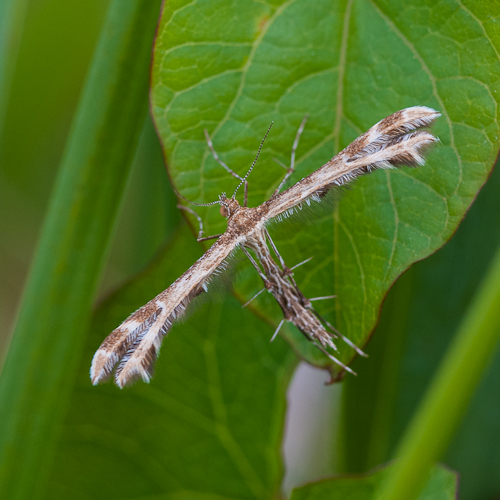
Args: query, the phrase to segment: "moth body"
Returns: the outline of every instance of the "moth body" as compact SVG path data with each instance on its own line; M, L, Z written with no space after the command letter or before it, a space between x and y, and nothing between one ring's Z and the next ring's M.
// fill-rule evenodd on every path
M193 298L206 290L210 277L225 268L225 260L238 247L244 251L263 280L264 286L277 300L284 317L275 333L275 336L284 320L291 322L313 343L344 370L353 371L333 356L327 349L337 349L332 339L337 335L360 354L364 354L355 344L341 334L312 308L311 303L302 293L295 282L292 272L284 262L265 227L270 221L293 215L305 204L309 205L311 201L319 202L328 191L337 186L342 186L358 177L379 169L387 169L405 165L414 167L424 165L424 149L437 140L430 132L420 129L431 125L441 114L425 106L414 106L397 112L377 123L324 165L281 193L281 188L294 170L295 154L300 136L305 125L305 118L298 131L292 148L291 163L284 178L272 196L258 207L247 208L247 179L257 160L258 154L244 178L229 168L216 154L207 132L207 141L215 160L240 182L231 198L223 194L216 201L202 205L220 204L220 212L228 221L227 229L196 263L192 266L168 288L130 316L106 338L94 356L89 374L94 385L110 377L116 365L115 382L121 388L138 378L149 383L162 341L169 331L174 321L184 314L186 308ZM244 184L245 201L242 207L236 199L236 192ZM180 206L197 217L200 224L200 240L213 238L202 238L202 222L195 212L186 207ZM270 247L279 261L279 266L272 257Z

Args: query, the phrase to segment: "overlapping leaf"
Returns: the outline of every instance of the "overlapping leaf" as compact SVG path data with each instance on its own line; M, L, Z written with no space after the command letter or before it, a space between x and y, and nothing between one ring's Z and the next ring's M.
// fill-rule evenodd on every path
M374 499L379 488L392 468L388 467L363 476L340 477L309 484L295 490L292 495L291 500L370 500ZM458 479L457 474L442 466L434 466L428 481L417 500L455 500L458 496Z
M277 342L271 351L266 330L259 331L259 320L250 314L242 321L240 304L230 295L225 302L201 306L185 324L177 325L174 333L165 342L153 381L148 385L141 382L132 388L121 391L111 384L99 387L91 386L88 376L89 363L97 346L122 318L151 298L151 290L158 292L175 279L180 267L188 267L199 255L199 249L190 244L191 236L186 226L148 270L102 304L95 316L91 333L79 371L79 376L53 469L48 498L96 499L141 498L240 499L273 498L279 490L282 476L280 453L285 405L284 390L296 359L283 342Z

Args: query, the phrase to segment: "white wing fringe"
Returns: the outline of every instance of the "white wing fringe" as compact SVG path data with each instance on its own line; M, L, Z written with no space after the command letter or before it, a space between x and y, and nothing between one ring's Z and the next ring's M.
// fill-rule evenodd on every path
M152 378L154 371L154 364L159 352L162 341L170 329L174 320L179 318L184 314L186 307L190 300L185 299L175 307L171 313L167 314L165 304L161 302L162 294L154 299L133 314L108 336L93 357L90 373L92 383L96 385L108 379L117 363L120 362L115 373L115 383L121 388L139 378L148 383ZM142 318L151 311L149 316L141 322L137 317Z

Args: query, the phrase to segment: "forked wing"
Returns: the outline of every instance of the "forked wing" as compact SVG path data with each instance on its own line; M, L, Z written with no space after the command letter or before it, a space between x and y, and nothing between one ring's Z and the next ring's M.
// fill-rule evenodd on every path
M269 220L287 211L291 214L295 207L305 202L310 203L310 199L317 201L333 187L344 185L362 175L381 168L392 168L403 165L412 166L424 165L424 158L421 153L423 148L437 141L436 137L427 131L417 129L429 126L439 117L440 113L430 108L421 106L417 106L401 110L380 121L323 166L285 191L269 199L265 204L269 209L265 218Z
M108 379L116 364L120 362L115 374L115 382L121 388L139 377L148 383L153 374L154 363L159 352L163 337L168 333L174 321L183 315L187 306L193 298L203 292L212 273L217 269L236 247L241 238L226 231L203 256L168 288L135 312L106 338L93 357L90 373L91 379L94 385Z

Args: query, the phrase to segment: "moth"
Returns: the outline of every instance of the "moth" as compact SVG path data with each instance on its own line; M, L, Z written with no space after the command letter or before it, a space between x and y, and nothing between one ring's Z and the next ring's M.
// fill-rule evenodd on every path
M232 196L222 193L217 200L199 206L219 205L221 215L227 219L227 229L223 234L203 239L201 218L199 240L218 238L204 255L168 288L131 315L105 339L93 357L90 374L93 385L108 380L117 364L114 378L117 386L121 388L139 378L146 382L151 381L154 366L162 341L175 321L184 314L186 308L193 298L207 290L207 285L212 275L225 267L225 260L238 248L242 249L259 273L266 289L275 297L284 315L273 338L285 320L291 322L312 342L343 369L355 373L328 352L336 349L333 338L339 336L359 353L364 355L359 348L336 330L317 313L295 283L292 270L286 266L268 232L267 227L271 221L292 215L304 206L321 201L331 189L344 185L363 175L379 169L424 165L424 150L438 139L424 128L432 125L441 113L427 107L417 106L401 110L381 120L320 168L282 192L279 192L293 171L298 140L305 124L304 119L296 136L292 151L291 162L284 179L268 200L256 207L247 207L248 178L255 165L268 131L261 143L256 157L244 178L233 172L217 155L207 134L207 141L214 157L228 172L240 181ZM244 184L244 202L242 207L235 196ZM279 263L272 258L271 247ZM182 207L190 212L196 214L187 207Z

